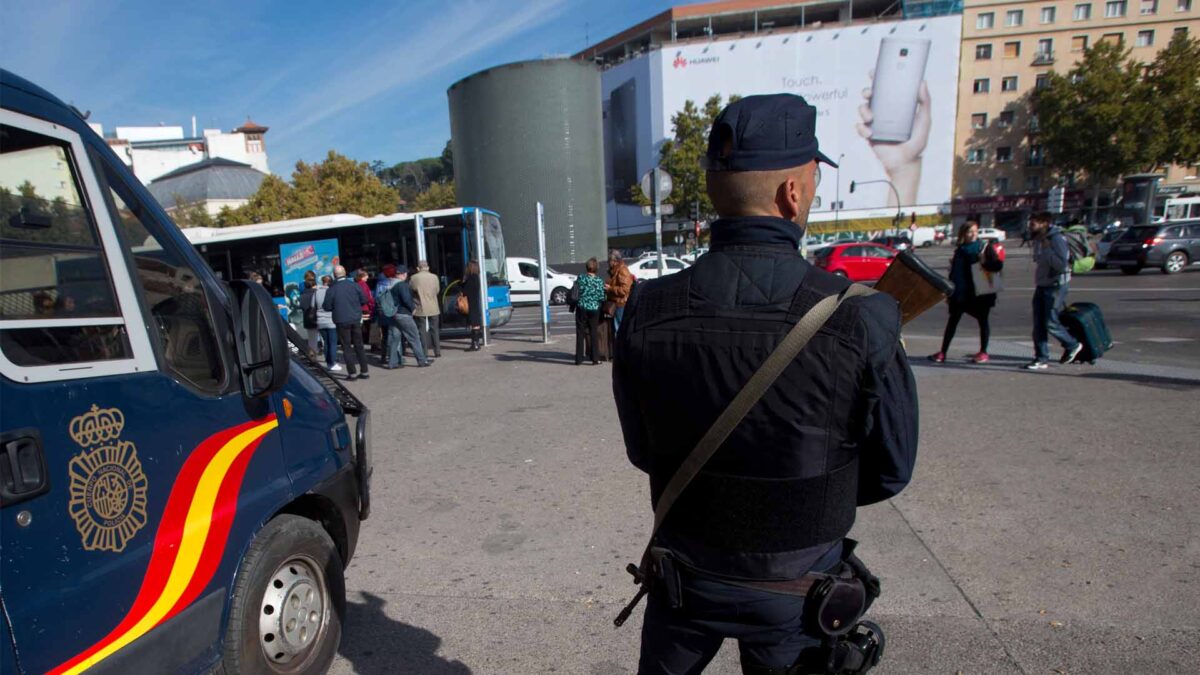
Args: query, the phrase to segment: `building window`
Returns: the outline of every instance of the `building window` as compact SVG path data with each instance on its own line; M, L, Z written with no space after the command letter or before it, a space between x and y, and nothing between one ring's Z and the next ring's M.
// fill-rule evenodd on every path
M1091 3L1086 4L1076 4L1074 8L1073 19L1076 21L1085 21L1090 20L1091 12Z
M992 44L981 44L976 46L975 55L976 60L987 60L992 58Z
M1148 47L1154 44L1154 30L1143 30L1137 32L1136 43L1135 43L1137 47Z
M990 12L985 13L981 13L977 16L976 27L979 30L984 30L993 28L994 24L994 14Z
M1126 0L1109 0L1105 6L1105 18L1117 18L1124 17L1127 12L1127 7Z
M994 188L997 193L1007 193L1009 189L1009 179L1006 177L998 177L994 179Z
M1041 23L1046 24L1050 24L1055 22L1056 8L1052 6L1042 8L1041 13Z
M1039 122L1037 114L1031 114L1029 122L1029 132L1037 132L1039 129Z
M975 94L988 93L990 90L990 80L987 78L979 78L974 80L973 89Z
M972 179L967 182L966 192L969 194L981 194L983 191L983 183L982 179Z
M979 164L984 162L986 157L986 151L980 147L975 149L969 149L967 155L967 162L971 164Z
M984 129L987 125L987 113L973 113L971 118L972 129Z
M1041 145L1031 145L1029 149L1028 162L1028 166L1039 167L1044 165L1044 152Z
M1023 22L1023 10L1009 10L1006 14L1006 27L1014 27L1021 26Z
M1178 35L1187 36L1188 32L1187 27L1179 27L1174 29L1174 34Z
M1111 33L1103 35L1100 39L1100 42L1119 46L1123 44L1123 33Z
M1035 81L1035 89L1040 90L1045 89L1049 84L1049 75L1045 73L1041 73L1036 76Z
M1043 39L1039 39L1037 43L1037 55L1040 57L1047 57L1053 54L1053 38L1045 38Z
M997 126L1001 128L1008 128L1013 125L1015 117L1015 112L1011 110L1005 110L1000 113L997 122Z
M1018 76L1007 76L1002 78L1002 91L1007 92L1012 92L1017 90L1018 86Z
M1184 12L1190 11L1192 4L1192 0L1177 0L1177 11Z
M1012 157L1012 149L1008 146L1001 146L996 148L996 163L1006 163L1011 161Z
M261 153L263 149L262 141L260 140L252 139L247 141L247 151L250 153Z
M1152 15L1157 13L1157 0L1141 0L1140 5L1140 15Z
M1026 192L1035 192L1040 191L1041 185L1041 177L1037 175L1026 176Z
M1014 41L1004 43L1004 58L1016 58L1020 56L1020 41Z
M1086 50L1088 47L1088 36L1084 35L1085 36L1076 36L1072 38L1072 43L1071 50L1074 52L1080 52Z

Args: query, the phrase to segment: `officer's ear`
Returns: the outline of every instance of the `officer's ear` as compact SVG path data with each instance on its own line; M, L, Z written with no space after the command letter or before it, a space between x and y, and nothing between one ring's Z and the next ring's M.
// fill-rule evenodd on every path
M802 174L798 172L790 172L785 175L783 182L777 188L775 201L781 217L787 220L795 220L802 212L802 205L806 203L805 200L811 200L811 191L805 188L805 181Z

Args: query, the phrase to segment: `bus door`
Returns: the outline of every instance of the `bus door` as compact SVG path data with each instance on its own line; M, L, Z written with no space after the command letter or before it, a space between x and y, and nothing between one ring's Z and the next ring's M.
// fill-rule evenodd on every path
M160 208L147 214L144 189L129 187L100 138L84 141L68 120L55 124L6 110L0 112L0 236L3 273L0 277L0 383L4 400L0 413L1 461L11 468L0 498L1 586L12 643L26 672L79 672L97 664L109 672L173 672L192 667L219 643L226 596L243 545L282 496L290 492L270 400L248 401L242 396L236 358L224 337L232 334L229 302L209 276L203 279ZM63 265L72 268L68 278L57 275Z

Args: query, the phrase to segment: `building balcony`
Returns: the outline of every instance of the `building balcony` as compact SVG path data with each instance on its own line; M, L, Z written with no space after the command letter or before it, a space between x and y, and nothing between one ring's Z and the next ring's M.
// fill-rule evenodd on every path
M1034 66L1045 66L1054 64L1055 60L1054 51L1048 51L1046 52L1037 52L1034 57L1032 64Z

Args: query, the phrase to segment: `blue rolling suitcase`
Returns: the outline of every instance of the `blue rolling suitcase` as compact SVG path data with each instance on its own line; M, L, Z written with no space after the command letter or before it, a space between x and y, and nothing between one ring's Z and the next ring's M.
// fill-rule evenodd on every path
M1060 315L1060 321L1070 334L1082 344L1083 348L1073 361L1093 363L1113 346L1112 338L1099 307L1093 303L1081 302L1069 305Z

